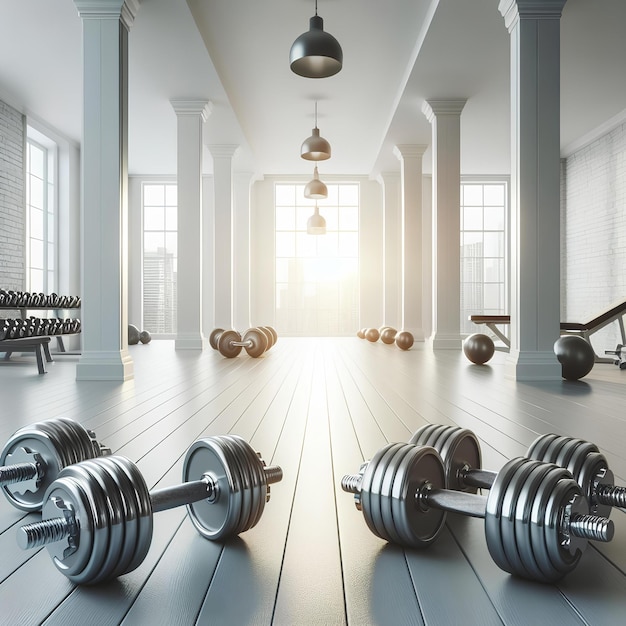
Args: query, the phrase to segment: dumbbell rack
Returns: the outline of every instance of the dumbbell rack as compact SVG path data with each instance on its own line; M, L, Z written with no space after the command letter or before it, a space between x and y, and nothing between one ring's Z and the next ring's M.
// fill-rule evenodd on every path
M30 306L0 305L0 311L5 310L19 311L21 320L28 320L28 311L53 311L55 312L80 310L80 304L77 306L68 306L64 307L54 306ZM80 334L80 330L76 333L63 333L63 335L54 335L57 341L57 345L58 353L71 354L78 354L81 352L68 352L65 347L63 340L63 336L68 336Z

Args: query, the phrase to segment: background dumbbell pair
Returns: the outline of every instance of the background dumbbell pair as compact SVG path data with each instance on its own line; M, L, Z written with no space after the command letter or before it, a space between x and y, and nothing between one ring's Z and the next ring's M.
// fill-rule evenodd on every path
M390 345L394 343L402 350L408 350L414 345L414 336L408 331L402 331L398 332L395 328L387 326L383 326L378 329L374 328L364 328L357 331L357 336L362 339L366 339L371 342L374 343L380 339L384 343Z
M341 488L355 494L355 503L372 532L387 541L411 547L419 547L431 544L442 530L447 511L485 519L485 533L488 549L493 559L500 568L514 575L543 582L556 581L575 568L589 540L610 541L614 532L613 523L605 517L592 513L594 506L569 471L553 463L525 458L511 459L498 474L481 470L479 442L470 431L446 426L427 426L417 432L409 444L390 444L378 451L370 461L362 465L359 474L344 476ZM568 440L555 444L553 439L544 438L536 451L567 447L573 455L575 446ZM488 497L471 493L478 487L490 487Z
M220 352L224 357L233 358L239 355L244 348L248 355L253 358L257 358L270 349L277 342L278 336L275 330L269 326L260 326L248 329L243 336L235 330L226 330L219 328L214 329L210 335L209 342L212 348Z
M11 438L2 456L12 463L4 469L3 487L12 504L26 510L42 509L42 521L22 526L18 531L18 544L24 549L46 545L57 569L76 584L93 584L133 571L145 558L151 544L154 512L186 505L191 521L200 534L211 540L221 540L248 530L259 522L270 494L270 484L282 480L282 469L277 466L267 467L259 454L243 439L234 435L215 436L197 440L188 450L183 465L183 483L172 487L150 491L137 466L125 457L110 455L110 450L97 446L92 438L93 453L90 458L86 441L69 440L69 434L82 428L71 420L61 418L22 429Z

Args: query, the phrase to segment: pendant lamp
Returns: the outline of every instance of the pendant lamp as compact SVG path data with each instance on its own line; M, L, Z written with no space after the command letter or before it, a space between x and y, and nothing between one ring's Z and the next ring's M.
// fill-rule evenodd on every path
M319 213L319 209L316 203L314 213L307 221L307 234L314 235L321 235L326 234L326 220Z
M326 185L319 179L318 170L317 165L314 168L314 176L312 180L307 183L304 190L304 194L305 198L316 199L322 199L328 197L328 190Z
M304 159L314 161L319 161L329 159L331 155L331 148L329 142L321 136L317 127L317 102L315 102L315 126L312 131L312 135L304 141L301 147L301 157Z
M315 15L310 18L310 27L308 31L300 35L293 43L290 52L290 68L294 73L307 78L322 78L329 77L339 72L342 67L343 55L341 47L337 40L323 29L323 19L317 15L317 0L315 0Z

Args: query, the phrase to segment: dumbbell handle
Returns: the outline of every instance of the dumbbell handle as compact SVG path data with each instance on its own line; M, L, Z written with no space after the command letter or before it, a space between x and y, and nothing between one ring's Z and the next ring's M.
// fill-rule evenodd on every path
M42 469L40 464L36 463L20 463L11 465L0 467L0 486L3 486L29 480L36 478L41 478L42 474Z
M170 487L150 491L150 498L153 512L158 512L197 502L205 499L210 502L215 502L219 496L219 489L217 484L208 473L201 480L191 481ZM23 549L30 549L59 541L67 537L75 531L75 523L74 516L70 514L63 518L59 517L21 526L17 532L17 543ZM282 478L282 469L276 465L263 468L267 484L279 482Z
M426 510L430 508L438 509L473 517L486 518L487 497L479 495L446 489L433 488L430 483L425 482L415 494L415 501L416 507ZM612 540L614 533L614 523L607 518L591 515L574 514L568 518L561 516L561 532L565 535L573 535L577 537L595 541L608 542ZM343 490L352 493L360 493L362 479L362 475L348 475L343 477L341 484Z
M248 340L244 341L232 341L228 343L232 346L240 346L246 348L252 347L254 345L252 341L251 340Z

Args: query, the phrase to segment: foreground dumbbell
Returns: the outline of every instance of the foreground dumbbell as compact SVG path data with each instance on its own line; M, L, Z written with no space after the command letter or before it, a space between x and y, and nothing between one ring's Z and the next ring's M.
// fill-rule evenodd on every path
M192 522L201 535L212 540L228 538L252 528L260 519L269 496L269 485L282 480L282 469L277 466L267 467L251 446L238 436L226 435L197 440L187 452L183 467L183 484L150 492L136 465L124 457L112 456L86 461L64 469L46 493L41 522L22 526L17 533L18 544L23 550L46 545L57 569L76 584L92 584L120 576L133 570L143 562L152 541L153 513L186 505Z
M525 454L528 458L556 465L568 470L583 492L589 504L589 513L609 517L613 506L626 508L626 487L614 486L614 476L605 457L594 444L583 440L550 434L538 436ZM469 430L451 426L429 424L419 429L410 440L410 443L433 446L441 456L446 470L449 488L462 491L473 491L477 488L490 488L497 476L496 472L482 469L480 447L477 437Z
M239 355L243 347L248 355L254 358L258 358L267 350L268 344L267 336L263 332L256 328L251 328L244 333L243 338L236 330L229 330L221 333L217 342L217 348L220 353L227 358L233 358Z
M10 503L20 509L27 511L37 511L42 507L45 492L64 467L89 459L112 454L111 450L97 441L95 434L70 418L60 417L25 426L14 433L6 443L0 455L0 485Z
M345 475L341 482L342 490L355 494L355 502L371 531L387 541L410 547L424 547L436 539L445 523L446 511L485 519L485 536L491 557L501 569L518 576L543 582L556 581L576 567L589 540L611 541L614 531L613 523L605 518L587 514L588 505L580 488L567 471L552 464L521 458L510 460L498 474L487 497L446 489L445 467L435 448L410 444L389 444L377 452L371 460L362 466L358 475Z

